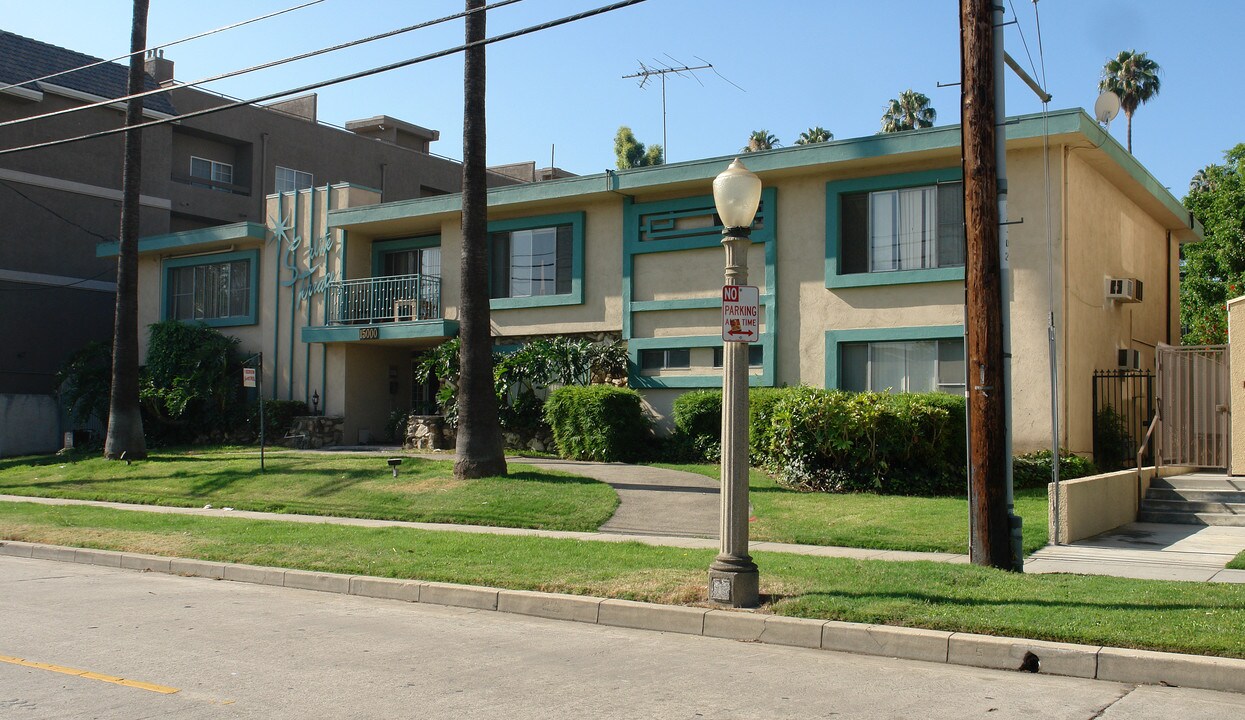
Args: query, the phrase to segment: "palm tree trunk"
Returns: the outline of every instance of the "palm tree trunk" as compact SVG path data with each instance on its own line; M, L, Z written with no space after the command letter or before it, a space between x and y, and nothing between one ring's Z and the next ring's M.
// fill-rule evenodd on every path
M1131 142L1131 129L1132 113L1126 111L1127 129L1127 149L1130 154L1132 153Z
M506 474L506 466L493 379L488 280L486 261L487 222L486 171L485 46L481 44L466 49L464 57L464 160L462 206L462 251L460 275L460 386L458 392L459 417L454 473L457 478L475 478ZM485 37L485 12L481 10L466 16L466 43L481 42ZM484 7L484 0L466 0L467 11Z
M141 459L147 456L138 392L138 347L137 292L138 241L140 229L140 196L142 130L129 129L124 135L123 189L114 327L110 406L104 453L108 459ZM143 91L145 74L143 51L146 45L148 0L134 0L130 59L127 94L133 95ZM138 98L127 100L126 126L140 124L143 100Z

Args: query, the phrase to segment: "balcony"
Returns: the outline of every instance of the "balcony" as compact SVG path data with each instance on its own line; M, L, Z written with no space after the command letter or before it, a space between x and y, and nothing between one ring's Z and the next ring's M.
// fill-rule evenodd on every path
M349 325L440 320L442 316L441 299L441 282L439 276L417 275L366 278L330 283L327 290L328 310L328 324L333 325Z
M327 325L302 327L301 331L303 342L330 343L348 342L385 343L397 341L414 348L429 347L456 335L458 331L458 322L444 320L442 316L440 277L428 275L406 275L402 276L364 278L330 283L326 289Z

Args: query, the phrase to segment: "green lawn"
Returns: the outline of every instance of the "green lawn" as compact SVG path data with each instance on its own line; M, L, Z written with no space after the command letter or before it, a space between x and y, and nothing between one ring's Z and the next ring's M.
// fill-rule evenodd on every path
M1234 569L1240 569L1245 570L1245 551L1236 556L1233 560L1228 563L1227 568Z
M968 540L968 505L965 498L888 496L868 494L803 493L785 488L760 470L752 469L750 476L750 498L755 519L750 526L751 539L791 543L916 551L966 553ZM1017 491L1016 511L1022 517L1025 552L1032 552L1046 545L1048 540L1047 498L1045 489ZM714 464L660 465L697 473L716 479L720 469Z
M578 531L593 531L611 517L619 502L613 488L594 480L513 464L508 476L466 481L456 480L452 474L452 462L406 457L394 479L384 457L351 455L278 453L266 457L266 472L260 473L257 453L198 449L191 451L156 451L146 460L128 465L93 455L30 457L0 460L0 494L27 495L190 507L210 505L246 510Z
M77 506L56 507L23 503L0 503L0 538L327 571L562 592L680 604L704 604L706 570L715 552L643 545L384 528L379 529L170 515ZM1023 575L966 565L848 560L757 552L765 612L788 615L1192 653L1245 657L1245 585L1158 581L1065 575Z

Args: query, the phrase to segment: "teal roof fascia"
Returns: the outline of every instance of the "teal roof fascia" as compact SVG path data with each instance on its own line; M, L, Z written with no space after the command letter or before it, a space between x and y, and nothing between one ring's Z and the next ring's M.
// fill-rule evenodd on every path
M651 167L630 169L540 182L490 188L488 192L489 207L499 207L544 200L563 199L602 193L635 191L681 182L709 181L722 171L727 163L740 154L729 155ZM958 147L960 143L960 125L949 125L921 130L868 136L746 154L746 163L753 172L795 169L851 160ZM329 213L329 227L347 227L364 223L430 216L461 211L461 193L334 210ZM1047 119L1047 130L1053 135L1083 131L1081 119L1094 123L1080 108L1051 112ZM1015 117L1007 127L1008 140L1042 137L1043 119L1041 113Z
M240 222L231 224L140 238L139 243L139 254L164 250L178 250L189 249L218 243L251 240L263 241L266 237L266 227L260 223L248 222ZM119 243L115 242L97 244L96 251L97 257L113 257L119 254Z
M545 200L565 199L616 192L638 191L682 182L705 182L717 176L736 154L657 166L492 188L488 192L489 207L504 207ZM798 169L839 162L958 147L961 141L961 127L957 124L926 129L845 139L747 154L746 165L755 172ZM1080 108L1012 116L1004 127L1010 141L1078 133L1096 145L1101 144L1105 152L1148 192L1178 217L1186 219L1192 231L1201 237L1202 229L1175 197ZM337 228L401 219L426 217L461 212L461 193L334 210L329 213L328 227Z

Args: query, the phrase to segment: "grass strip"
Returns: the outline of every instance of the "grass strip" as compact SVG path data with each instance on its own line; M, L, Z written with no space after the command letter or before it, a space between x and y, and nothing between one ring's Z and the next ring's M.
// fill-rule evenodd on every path
M966 497L915 497L853 493L839 494L802 492L783 487L761 470L752 469L750 473L750 501L755 519L750 525L750 534L753 540L802 544L912 551L963 553L967 552L969 508ZM1047 494L1044 489L1018 490L1015 495L1016 512L1023 518L1023 536L1025 552L1030 554L1048 543ZM718 480L719 466L704 464L660 464L661 467L692 472Z
M452 462L405 456L395 478L384 457L319 454L274 454L266 459L266 472L260 473L258 456L221 450L198 451L160 451L130 465L91 455L26 457L0 461L0 494L23 495L187 507L228 506L241 510L592 532L611 517L619 503L616 491L604 483L563 473L543 471L526 465L511 465L509 475L465 481L453 478Z
M678 604L703 604L707 569L714 552L642 545L385 528L367 528L167 515L89 507L56 507L22 503L0 503L0 538L292 568L580 594ZM757 552L766 612L786 615L1222 656L1245 657L1245 586L1068 575L1023 575L964 565L849 560Z
M1245 570L1245 550L1239 554L1231 561L1227 565L1227 569L1236 569Z

